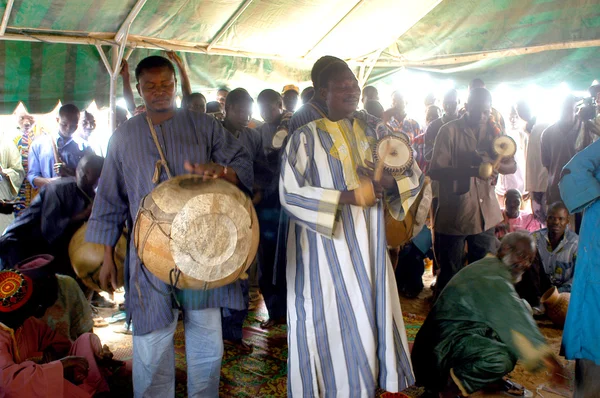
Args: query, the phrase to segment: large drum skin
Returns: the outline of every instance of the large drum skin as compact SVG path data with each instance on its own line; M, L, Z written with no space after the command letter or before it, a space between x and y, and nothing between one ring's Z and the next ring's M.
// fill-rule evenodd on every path
M182 175L163 182L142 200L133 231L136 250L145 267L163 282L171 284L173 280L172 270L178 268L181 272L176 287L182 289L211 289L221 287L231 283L244 276L253 261L257 251L259 242L259 226L257 216L250 198L234 185L222 179L203 181L201 177L193 175Z

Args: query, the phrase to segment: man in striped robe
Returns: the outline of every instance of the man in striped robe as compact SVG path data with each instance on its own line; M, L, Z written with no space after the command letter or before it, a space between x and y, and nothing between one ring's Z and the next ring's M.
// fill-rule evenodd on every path
M321 74L319 91L327 101L328 117L306 124L292 134L283 154L280 187L281 204L290 216L287 250L288 330L289 355L288 362L288 397L374 397L377 387L394 392L410 386L414 380L407 350L408 346L396 284L387 251L384 223L384 203L396 218L403 217L418 193L422 183L422 174L416 165L407 173L394 176L386 172L380 183L373 183L379 199L373 206L360 206L361 198L356 193L361 184L359 174L373 180L372 145L383 136L391 133L385 126L363 113L355 112L361 92L356 78L345 63L332 63Z

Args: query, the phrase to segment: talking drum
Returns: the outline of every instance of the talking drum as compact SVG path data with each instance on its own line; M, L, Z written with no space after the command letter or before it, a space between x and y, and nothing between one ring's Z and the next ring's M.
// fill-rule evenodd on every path
M201 177L193 175L182 175L168 180L160 184L143 199L134 226L134 243L139 257L146 268L165 283L174 284L181 289L208 289L217 288L231 283L243 276L253 261L258 248L259 238L259 227L256 213L250 199L234 185L222 179L203 181ZM177 277L172 276L174 270L181 271Z
M413 151L403 133L401 137L389 135L379 140L374 147L373 153L374 163L383 163L383 168L392 173L403 173L413 165Z
M74 270L78 278L82 280L85 285L96 291L102 291L99 280L99 275L104 259L104 246L100 244L92 243L86 241L85 236L87 228L87 222L78 229L71 239L68 249L69 256ZM120 237L115 248L114 258L118 273L117 281L120 288L124 285L124 267L127 245L127 240L125 234Z

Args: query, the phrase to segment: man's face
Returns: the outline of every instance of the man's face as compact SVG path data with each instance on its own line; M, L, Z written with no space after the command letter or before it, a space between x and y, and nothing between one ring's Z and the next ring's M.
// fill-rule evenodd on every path
M568 225L569 221L569 216L566 210L562 209L555 210L551 210L547 216L546 222L548 230L549 236L554 237L559 237L563 236Z
M33 117L27 115L25 116L21 116L19 120L19 125L22 131L26 133L29 133L33 127L34 123L35 123Z
M161 67L145 70L140 76L137 86L138 92L144 101L147 110L158 113L168 112L174 110L175 106L176 86L176 80L172 71L167 67Z
M506 213L509 218L518 218L521 205L521 199L518 195L514 194L508 194L505 198L505 209Z
M86 132L88 136L94 131L96 127L96 123L94 117L90 114L85 114L85 115L82 121L82 129Z
M396 109L400 112L402 113L405 111L406 103L404 98L402 94L397 93L393 95L392 102L392 107Z
M224 90L219 90L217 93L217 100L221 105L222 109L226 108L225 107L226 100L228 93L228 91Z
M240 131L247 127L250 119L252 115L252 101L243 101L232 105L230 105L227 107L225 116L226 120L233 126L236 131Z
M467 111L469 116L469 120L472 125L480 124L484 124L488 122L490 118L491 114L491 109L492 107L490 101L470 101L467 105Z
M282 96L285 109L290 112L294 112L296 108L299 99L299 95L296 91L292 90L289 90Z
M66 138L70 138L78 128L79 120L79 113L75 113L71 114L60 115L57 119L59 126L59 133L62 137Z
M535 246L525 242L519 242L513 250L504 251L501 255L501 259L504 264L509 267L513 278L513 282L516 283L520 282L525 271L530 267L534 260L536 255ZM501 247L501 251L505 250Z
M202 97L198 96L194 96L188 103L188 110L200 113L206 113L206 103L204 99Z
M347 70L340 74L334 79L329 81L325 96L328 109L333 113L341 115L351 115L357 108L361 94L357 79L351 71Z
M259 105L261 116L266 123L272 123L276 121L282 112L282 107L281 103L276 103L260 102Z

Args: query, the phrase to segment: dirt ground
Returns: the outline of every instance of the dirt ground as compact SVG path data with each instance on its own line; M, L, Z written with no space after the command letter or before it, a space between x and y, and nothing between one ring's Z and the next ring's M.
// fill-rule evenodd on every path
M548 390L548 375L545 371L533 375L525 370L520 364L515 369L509 376L515 382L522 385L533 393L532 397L551 398L571 397L572 393L566 390L560 391L556 394ZM429 298L433 295L430 286L434 280L430 270L427 270L423 278L425 289L416 299L409 299L401 298L402 312L426 317L430 309ZM132 336L116 332L123 329L124 322L121 321L102 328L95 328L95 333L99 335L101 341L109 346L115 353L127 346L131 346ZM548 320L539 320L538 324L553 351L558 354L560 350L563 331L556 327ZM571 376L571 385L574 373L574 365L573 361L567 361L560 357L561 362L566 366ZM107 318L117 311L116 307L112 309L101 309L98 316ZM476 393L472 397L506 397L506 395ZM114 301L120 304L123 300L123 294L116 293Z

